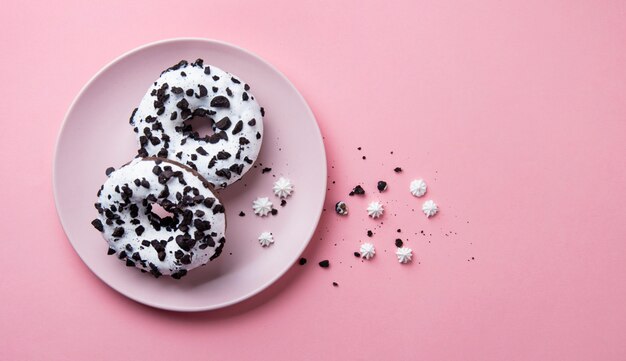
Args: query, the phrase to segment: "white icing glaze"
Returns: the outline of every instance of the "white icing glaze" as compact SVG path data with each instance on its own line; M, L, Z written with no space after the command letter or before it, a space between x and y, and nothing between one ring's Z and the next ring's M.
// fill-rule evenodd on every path
M424 180L422 179L416 179L411 182L409 188L412 195L417 197L421 197L425 194L427 190L427 186Z
M360 251L359 251L361 258L368 260L375 256L375 248L373 244L371 243L363 243L360 247Z
M272 210L273 208L273 204L269 199L268 197L260 197L253 201L253 203L252 207L255 214L263 217L268 215Z
M267 247L274 243L274 241L272 233L268 232L262 232L259 237L258 240L262 247Z
M110 251L132 263L127 263L156 275L172 275L176 278L182 276L189 270L205 264L220 254L224 243L226 221L223 206L201 178L177 164L149 159L136 159L112 173L99 191L97 207L101 209L95 222L101 222L103 230L102 234L109 245ZM158 224L160 218L151 212L153 203L158 203L175 218L175 225L166 226L161 224L159 231L151 224L150 220ZM110 216L118 217L122 224L109 220ZM159 250L162 246L163 259L159 259ZM173 176L167 180L165 176L171 171ZM123 230L123 235L116 234L116 230ZM138 231L139 226L144 228L143 232ZM186 233L184 223L188 223ZM160 176L155 175L159 168Z
M281 177L274 183L273 187L273 191L276 196L282 199L285 198L289 197L292 193L294 189L293 185L289 179L282 177Z
M384 209L383 205L380 202L376 201L370 203L367 208L367 212L370 217L375 219L380 217L383 215Z
M197 61L191 64L181 63L165 71L148 90L131 118L130 124L134 125L140 145L139 156L152 156L171 159L195 169L213 185L222 188L236 181L248 171L257 157L261 147L263 131L263 111L249 90L249 86L235 76L216 67ZM211 139L193 137L191 132L183 131L183 121L192 118L193 112L208 113L204 115L214 120L212 127L215 133ZM217 100L228 100L228 106L221 106ZM211 74L206 74L208 68Z
M435 202L431 200L428 200L422 204L422 209L424 213L427 217L431 217L437 214L439 210L438 206Z
M412 250L409 248L405 247L401 247L396 250L396 255L399 262L403 264L407 263L412 261Z

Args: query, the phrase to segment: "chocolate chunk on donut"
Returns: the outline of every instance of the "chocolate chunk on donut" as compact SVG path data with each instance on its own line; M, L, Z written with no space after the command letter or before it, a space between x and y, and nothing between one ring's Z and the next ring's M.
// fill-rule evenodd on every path
M227 117L225 117L223 118L215 124L216 128L217 128L221 130L226 130L231 126L231 122L229 118Z
M100 219L94 219L91 223L95 229L96 229L101 232L105 231L104 230L103 225Z
M227 159L231 157L231 154L225 151L219 151L217 154L217 159L219 160L223 160Z
M227 97L221 96L216 96L211 100L210 104L212 107L219 108L229 108L230 106L230 102Z
M241 120L239 120L236 124L232 131L232 134L235 135L239 133L243 128L243 121Z

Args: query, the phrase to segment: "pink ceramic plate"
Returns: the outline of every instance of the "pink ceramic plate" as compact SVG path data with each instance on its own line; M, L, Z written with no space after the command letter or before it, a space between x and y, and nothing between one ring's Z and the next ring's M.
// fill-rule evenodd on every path
M220 308L249 298L273 283L294 264L308 243L318 223L326 191L326 161L322 138L314 117L306 102L296 89L280 72L258 57L240 48L220 42L202 39L173 39L146 45L121 56L103 69L84 87L70 108L57 142L53 177L57 210L64 229L75 250L90 269L107 284L129 298L154 307L180 311L196 311ZM90 223L97 213L93 206L98 188L105 180L105 169L110 166L118 167L133 158L137 147L134 134L128 123L129 116L148 88L162 70L184 59L193 60L200 58L240 77L250 84L259 103L266 109L264 143L256 166L238 182L220 193L228 218L227 241L222 256L178 281L164 277L157 279L126 266L114 257L106 255L107 245ZM283 208L271 189L273 182L281 175L290 178L295 186L295 191ZM251 208L252 201L259 196L267 196L274 201L279 212L276 216L261 218L254 215ZM268 248L261 248L256 238L263 230L274 233L275 244ZM261 174L262 167L272 167L271 173ZM238 216L241 211L245 212L245 217Z

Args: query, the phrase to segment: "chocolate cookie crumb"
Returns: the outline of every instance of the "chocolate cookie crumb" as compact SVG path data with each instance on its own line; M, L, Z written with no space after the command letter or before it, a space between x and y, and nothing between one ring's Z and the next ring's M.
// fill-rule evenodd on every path
M374 236L373 235L373 232L370 230L367 231L367 236L370 237Z
M282 199L280 205L282 207L284 207L287 203L285 199Z
M320 262L319 261L319 266L323 268L327 268L331 265L330 264L328 260L324 260Z
M381 192L387 190L387 183L384 181L378 181L377 185L377 189Z
M354 252L354 256L358 258L360 258L361 254L358 252Z
M341 201L340 201L336 203L335 208L336 213L343 216L348 214L348 208L345 202Z
M115 168L113 167L108 167L105 171L105 173L107 177L110 176L111 173L115 171Z
M273 169L271 168L266 167L262 169L262 174L264 174L269 172Z
M396 167L395 169L394 167L394 172L398 173L402 172L402 168L400 167Z
M332 282L332 284L334 287L338 287L338 283L336 282Z
M239 215L240 217L244 217L245 215L246 214L242 211L240 211Z
M400 239L396 239L395 242L395 246L399 248L403 247L403 241Z
M364 195L365 193L364 189L359 185L358 185L353 188L353 189L349 194L349 196L358 195Z
M300 258L298 262L301 266L306 264L307 263L307 259L303 257L301 258Z
M98 219L94 219L91 223L94 227L96 229L101 232L105 231L104 230L102 222Z

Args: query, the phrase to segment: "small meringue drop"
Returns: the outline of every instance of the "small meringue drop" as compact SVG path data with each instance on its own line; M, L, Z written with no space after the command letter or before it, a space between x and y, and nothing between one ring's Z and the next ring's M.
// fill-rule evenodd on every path
M267 197L260 197L253 201L253 205L252 207L255 214L262 217L267 215L271 212L273 208L272 202L268 200L270 199Z
M430 218L438 213L439 209L437 205L434 201L430 200L428 200L422 204L422 210L426 216Z
M412 250L409 248L405 247L401 247L396 250L396 254L397 258L400 263L405 264L412 261Z
M370 217L375 219L380 217L383 215L384 209L383 205L380 202L376 201L370 203L367 208L367 212Z
M258 238L258 240L261 246L263 247L267 247L274 243L274 241L272 233L268 232L262 232Z
M373 244L371 243L363 243L360 247L360 251L359 251L361 259L362 258L368 260L374 257L375 253L375 248Z
M417 197L421 197L425 194L427 190L427 186L424 180L422 179L414 179L410 184L410 191L413 196Z
M273 187L273 191L276 196L282 199L289 197L293 193L294 187L290 180L286 178L282 177L281 177L274 183Z

